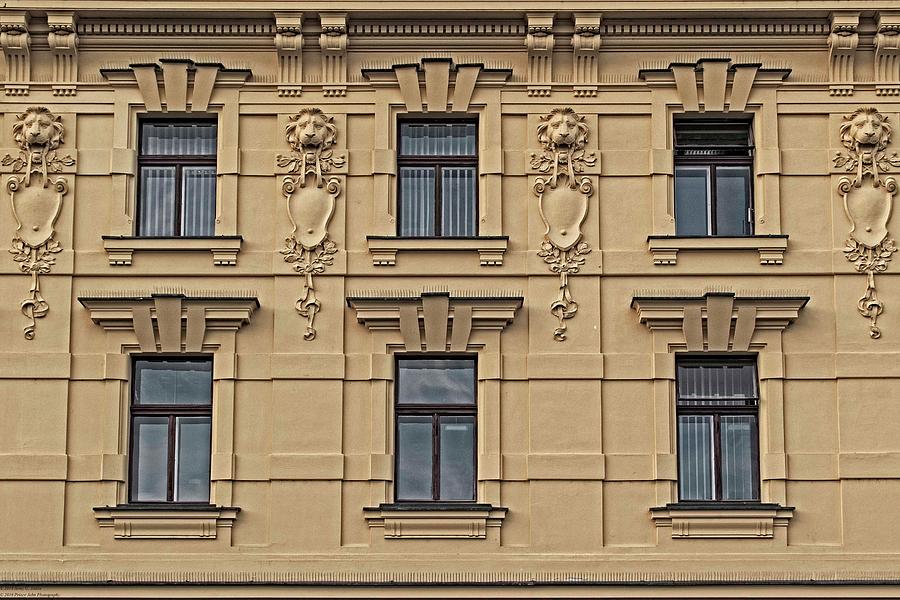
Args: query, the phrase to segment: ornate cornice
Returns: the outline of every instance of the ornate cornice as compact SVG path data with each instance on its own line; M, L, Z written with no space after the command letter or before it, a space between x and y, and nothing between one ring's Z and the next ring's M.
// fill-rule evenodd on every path
M206 331L221 330L235 332L249 322L259 303L255 292L244 290L186 290L182 288L173 288L150 291L108 290L83 292L77 299L90 313L91 321L109 331L134 331L143 352L196 352L201 351Z
M754 333L759 330L783 330L797 319L800 311L810 300L808 293L798 290L753 290L736 291L704 289L668 289L648 290L635 290L630 306L637 311L639 321L647 326L651 331L664 330L682 330L689 351L748 351Z
M471 330L502 330L512 322L523 303L522 293L497 290L421 291L413 290L366 290L351 293L347 299L348 306L356 311L357 320L372 330L400 330L407 351L466 351ZM424 329L424 341L420 331ZM448 326L451 333L448 340Z

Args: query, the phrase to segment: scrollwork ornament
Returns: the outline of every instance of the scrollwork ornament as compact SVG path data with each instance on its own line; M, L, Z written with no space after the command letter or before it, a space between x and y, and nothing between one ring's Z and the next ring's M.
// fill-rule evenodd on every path
M593 195L594 186L590 177L582 174L587 166L594 166L596 157L585 150L589 131L583 117L569 108L556 108L542 118L536 132L543 151L532 154L531 167L543 174L535 178L532 191L538 197L540 214L546 228L538 255L549 267L551 272L559 275L559 293L550 306L550 312L558 321L553 333L554 340L562 342L567 339L567 321L576 315L578 308L570 288L569 276L579 272L592 248L583 238L581 228L586 217L589 197Z
M883 335L876 321L884 310L884 304L877 294L875 275L886 271L894 253L898 250L894 239L889 237L887 225L892 210L893 198L897 191L897 182L895 177L880 177L877 155L873 152L863 151L858 154L856 178L842 177L838 183L838 192L842 195L844 212L852 225L843 252L856 271L866 275L866 287L864 295L857 301L857 311L869 321L869 334L872 339L878 339ZM871 185L863 185L867 178L871 178ZM890 129L884 137L889 141ZM853 132L849 137L858 139ZM842 127L842 136L847 128ZM866 153L871 158L865 159Z
M19 115L12 129L14 140L19 150L18 156L6 155L0 162L4 166L10 167L14 174L7 178L6 185L17 226L9 251L21 272L31 276L30 295L20 303L21 312L30 321L24 328L24 338L34 340L36 331L36 320L47 315L51 307L41 294L40 276L49 274L58 254L63 250L55 237L55 223L60 213L63 198L69 191L67 178L52 176L75 164L75 160L69 155L63 155L57 151L64 140L65 131L60 117L51 113L46 107L30 107Z
M345 158L334 154L332 147L336 144L337 131L332 117L324 114L319 108L305 108L290 118L285 131L286 141L293 151L288 155L278 155L276 164L298 175L287 175L282 179L281 190L286 200L286 210L293 228L280 252L285 262L291 264L294 270L305 277L302 294L295 303L296 312L306 320L304 340L309 341L316 339L315 317L322 309L322 303L317 296L314 276L323 274L333 263L338 250L336 243L329 238L327 228L334 212L336 200L342 192L342 180L336 176L326 177L333 169L344 166Z

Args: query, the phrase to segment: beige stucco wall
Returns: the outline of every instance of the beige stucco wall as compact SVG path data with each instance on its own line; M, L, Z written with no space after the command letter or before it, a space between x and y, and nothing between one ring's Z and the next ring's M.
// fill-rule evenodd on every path
M195 2L191 15L179 3L157 0L129 10L101 0L58 2L10 0L0 12L0 23L25 24L30 38L30 78L0 99L0 156L17 153L11 128L27 106L44 106L60 117L66 133L59 151L77 159L59 175L69 183L54 230L63 250L39 284L50 313L36 320L35 338L24 339L21 307L31 282L9 255L0 265L0 580L44 582L43 592L103 594L100 588L54 587L46 582L117 579L135 582L220 579L308 582L452 577L462 581L646 579L650 581L869 580L897 578L900 488L900 279L893 264L877 276L881 338L873 340L856 304L867 283L842 253L850 228L838 190L841 116L872 105L898 127L900 95L876 94L875 49L880 24L900 22L894 3L860 2L854 77L838 82L829 73L829 36L838 3L753 1L738 9L691 2L519 4L334 2L313 4ZM362 511L392 499L392 355L407 348L399 323L374 329L346 299L385 290L434 291L524 299L506 326L474 328L467 349L479 353L479 501L509 509L500 527L488 526L483 539L386 539ZM757 327L749 350L759 356L762 501L795 508L790 519L757 539L672 539L672 527L657 527L649 510L677 499L674 464L674 352L688 349L680 328L643 323L631 300L641 290L687 290L700 296L709 288L751 297L809 297L781 326ZM203 349L215 355L213 504L241 509L233 523L214 525L215 538L195 539L164 539L119 539L92 510L126 499L128 354L142 351L132 325L111 326L77 298L105 296L114 309L164 287L195 295L256 297L259 306L240 324L207 331ZM762 264L758 249L681 249L676 264L655 264L647 236L671 234L671 115L686 110L668 66L705 58L761 64L748 99L757 145L755 185L756 233L788 236L782 264ZM367 237L394 233L396 118L411 106L392 68L430 57L483 63L468 109L479 118L480 233L509 238L501 265L483 265L476 245L435 251L399 249L394 265L375 265ZM214 265L210 249L134 250L130 265L113 265L102 236L133 235L136 117L147 112L147 97L129 66L167 58L222 63L208 106L219 119L218 235L242 236L235 264ZM291 229L275 155L290 153L282 129L301 107L317 107L335 118L338 152L348 163L334 172L342 187L327 234L339 247L334 263L315 279L321 309L314 341L303 340L306 322L293 308L304 283L278 252ZM551 308L560 280L537 255L544 235L529 155L542 151L535 132L539 117L566 105L584 117L598 165L585 171L594 187L582 233L593 249L569 283L578 307L564 342L554 341ZM48 44L46 11L71 11L78 41L75 95L54 95L54 50ZM576 13L603 13L598 75L585 95L574 95L572 40ZM321 81L320 13L347 13L346 81ZM538 82L529 75L528 27L555 10L552 77ZM282 81L276 49L276 8L280 24L303 20L302 81ZM677 18L702 32L622 32L628 23L658 27ZM821 587L816 594L888 593L892 589ZM621 593L710 593L709 588L641 588ZM454 33L427 33L395 24L459 25ZM17 222L4 201L0 234L13 238ZM171 29L182 23L211 25L206 32L179 36ZM159 73L163 113L176 94ZM278 95L279 85L303 85L298 95ZM588 593L564 587L544 589L546 595ZM774 594L813 593L796 586L769 590ZM162 594L167 588L129 588L131 594ZM344 96L323 93L329 83L344 87ZM852 95L832 95L837 84L852 86ZM736 24L733 29L713 35L715 23ZM659 79L638 76L641 69L658 69ZM127 33L110 34L103 24L119 24ZM339 586L306 593L351 593ZM479 31L490 24L503 25L499 34ZM721 587L716 594L742 594L742 589ZM421 74L421 98L432 93ZM896 134L887 154L900 149ZM590 593L620 593L597 586Z

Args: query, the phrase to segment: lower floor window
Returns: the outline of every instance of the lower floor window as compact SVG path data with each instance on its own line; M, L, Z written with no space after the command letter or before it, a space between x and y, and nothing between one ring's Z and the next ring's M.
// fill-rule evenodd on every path
M207 359L149 359L139 358L134 361L131 405L130 502L209 502L210 475L212 386L212 362Z
M475 500L476 454L476 422L475 359L466 357L435 359L401 358L397 360L396 404L396 482L395 499L399 501L471 501Z
M679 473L679 497L681 501L750 501L759 499L758 418L759 399L755 360L751 359L697 359L687 358L679 361L676 375Z

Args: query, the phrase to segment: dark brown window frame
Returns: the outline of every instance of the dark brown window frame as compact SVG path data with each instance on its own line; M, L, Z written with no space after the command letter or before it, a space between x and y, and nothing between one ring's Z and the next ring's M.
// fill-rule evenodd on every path
M717 211L718 207L716 174L719 167L738 166L749 167L750 174L747 192L747 204L744 224L747 232L736 237L749 237L754 235L755 228L754 175L754 144L752 118L742 117L730 119L718 118L676 118L673 125L674 171L676 181L678 167L707 167L709 178L707 201L708 221L705 225L708 232L704 235L697 234L688 237L718 237ZM712 127L742 125L747 127L748 135L748 145L733 148L747 149L747 156L724 156L702 155L689 156L679 155L679 150L686 148L700 148L700 146L682 146L678 144L675 131L681 124L700 124ZM726 148L726 146L710 146L710 148ZM677 231L678 216L676 212L675 217ZM732 234L723 237L734 237Z
M397 122L397 203L397 236L406 239L467 239L478 237L480 217L479 208L480 201L479 192L479 125L477 117L467 116L447 116L440 118L408 117L399 118ZM402 195L402 180L399 175L400 167L431 167L435 168L435 209L434 236L406 236L401 233L403 219L401 199ZM415 155L403 155L401 139L401 124L473 124L475 128L475 153L471 155L437 155L433 156ZM450 236L442 234L442 215L441 174L443 166L454 167L474 167L475 173L474 221L475 229L473 236Z
M688 355L676 356L675 381L675 398L676 448L680 448L681 430L677 420L682 416L713 416L714 499L681 499L681 456L676 456L679 502L690 503L721 504L760 502L760 463L759 436L760 388L757 361L757 357L753 355L733 356L724 355L700 356ZM750 365L754 366L756 397L744 399L756 402L751 405L732 405L700 406L680 405L678 376L680 366L698 366L705 365ZM722 499L722 487L720 416L750 415L754 417L751 435L752 446L751 451L753 498L734 500ZM705 398L692 398L691 401L703 401ZM709 398L709 400L723 400L720 398Z
M437 354L404 353L395 355L394 360L395 370L393 432L395 449L393 465L394 473L399 475L399 417L408 415L432 417L432 499L402 499L397 497L398 475L394 476L394 502L398 504L411 503L471 504L477 501L478 433L478 356L474 354L453 353ZM406 360L473 360L474 397L471 404L425 404L421 403L401 405L399 396L400 378L400 363ZM471 499L455 500L440 500L440 432L439 421L442 416L469 416L473 418L473 487Z
M138 237L188 238L208 236L186 236L182 234L183 224L182 218L183 208L182 180L184 166L211 166L217 169L217 154L207 155L144 155L143 150L143 128L145 124L153 124L200 123L216 125L217 144L219 131L218 118L162 117L145 117L138 120L138 146L135 221L136 233ZM144 166L175 167L175 207L173 219L173 235L157 236L147 235L142 231L143 225L140 219L143 197L143 192L141 188L142 170Z
M180 355L154 355L150 356L137 354L131 357L131 365L132 381L129 402L128 485L128 503L136 505L147 505L170 504L175 506L190 505L208 505L210 501L174 501L175 465L175 417L209 417L212 425L212 411L213 383L211 379L209 394L210 400L209 404L199 405L167 405L140 404L136 403L136 392L140 384L140 372L136 365L138 361L158 362L169 361L208 363L212 366L213 360L211 356L197 355L190 356ZM136 461L135 434L134 428L135 418L143 416L169 417L168 425L167 470L166 500L141 501L132 498L135 491L134 466ZM210 461L213 454L210 448Z

